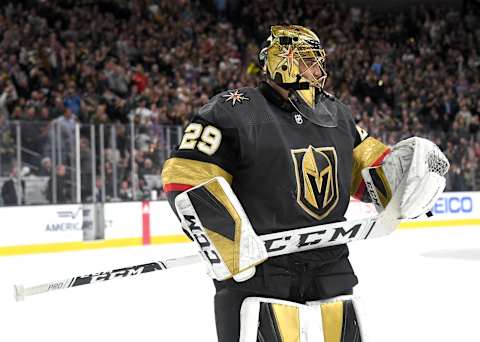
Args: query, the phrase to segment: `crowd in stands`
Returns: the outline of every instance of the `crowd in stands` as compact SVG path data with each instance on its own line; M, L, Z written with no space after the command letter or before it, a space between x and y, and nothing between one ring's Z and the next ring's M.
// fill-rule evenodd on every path
M127 175L131 173L131 165L142 170L153 164L152 172L159 174L164 157L165 134L159 132L160 125L184 125L211 96L223 90L255 85L263 78L257 64L257 51L272 24L285 22L305 25L317 32L327 52L327 89L351 107L356 121L372 135L392 144L401 139L414 135L427 136L443 148L452 163L448 184L448 190L480 190L480 61L480 21L478 9L468 6L462 8L413 6L402 12L376 12L366 8L348 7L335 2L308 0L269 1L265 0L208 1L190 0L168 1L143 0L125 1L31 1L9 1L0 8L0 162L15 158L15 142L10 123L19 120L45 123L22 135L22 144L38 158L32 170L39 175L52 147L42 142L50 137L52 122L60 126L63 132L73 132L75 123L115 125L121 164ZM148 142L137 141L133 155L129 151L127 126L134 121L137 134L147 136ZM121 174L116 186L128 195L132 179Z

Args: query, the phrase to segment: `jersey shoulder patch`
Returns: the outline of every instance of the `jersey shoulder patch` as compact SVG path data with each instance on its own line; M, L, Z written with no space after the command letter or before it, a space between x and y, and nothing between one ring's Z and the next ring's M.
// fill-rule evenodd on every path
M251 98L247 96L247 92L242 92L238 89L233 89L235 90L230 90L220 96L224 99L224 103L230 103L232 107L235 107L235 105L239 105L243 103L247 102L251 100Z
M233 122L246 115L249 113L257 101L259 94L257 88L247 87L229 90L228 90L218 94L211 98L209 102L199 109L198 116L210 122L218 124L223 127L228 127L233 125Z

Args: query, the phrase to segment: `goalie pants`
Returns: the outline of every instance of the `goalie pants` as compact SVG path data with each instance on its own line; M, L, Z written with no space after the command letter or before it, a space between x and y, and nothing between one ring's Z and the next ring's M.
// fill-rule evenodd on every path
M320 262L316 257L309 260L309 252L295 254L271 258L257 267L254 277L244 282L238 283L233 280L228 280L220 282L215 281L216 293L214 301L215 307L215 316L218 342L238 342L240 334L240 310L244 299L248 297L263 297L281 299L301 303L329 298L353 293L353 288L358 282L348 259L348 249L345 255L337 259Z

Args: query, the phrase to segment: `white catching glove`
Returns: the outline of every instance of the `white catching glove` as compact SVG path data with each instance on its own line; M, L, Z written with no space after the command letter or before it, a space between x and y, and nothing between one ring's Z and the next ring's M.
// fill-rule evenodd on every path
M392 195L398 190L402 181L405 182L400 204L400 218L414 218L426 213L432 209L436 201L442 193L445 187L446 182L445 175L449 168L449 162L445 156L436 145L427 139L416 137L412 137L396 144L389 155L385 159L380 167L382 170L389 184ZM375 201L375 196L379 199L378 190L373 184L372 178L369 173L369 167L361 171L367 185L367 188L378 209L379 201Z

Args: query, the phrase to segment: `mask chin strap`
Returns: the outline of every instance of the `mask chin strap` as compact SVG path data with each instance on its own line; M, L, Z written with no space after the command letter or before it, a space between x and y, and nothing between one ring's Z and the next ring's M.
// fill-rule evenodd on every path
M292 83L276 83L279 85L283 88L290 91L304 90L308 90L310 87L310 83L308 82L300 82L301 76L297 74L297 81ZM323 88L319 88L315 87L316 91L317 91L316 95L318 94L322 94L330 98L331 96L325 92Z
M297 74L297 78L296 82L290 83L279 83L279 85L288 90L294 90L292 91L303 90L308 90L310 87L310 83L306 82L300 82L301 76Z

